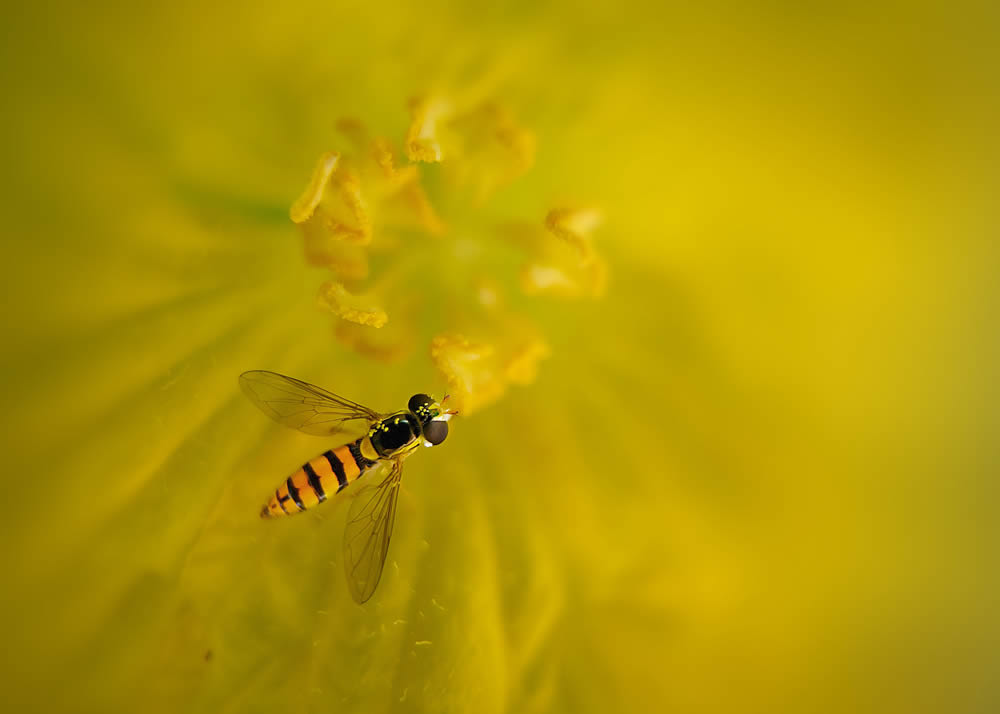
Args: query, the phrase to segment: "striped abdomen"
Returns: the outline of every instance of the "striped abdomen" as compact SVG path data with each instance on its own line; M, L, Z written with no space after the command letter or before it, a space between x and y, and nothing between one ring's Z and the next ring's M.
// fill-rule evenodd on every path
M361 448L364 438L327 451L308 462L286 479L276 490L261 511L261 518L276 517L300 512L321 503L341 490L359 477L376 462L363 455Z

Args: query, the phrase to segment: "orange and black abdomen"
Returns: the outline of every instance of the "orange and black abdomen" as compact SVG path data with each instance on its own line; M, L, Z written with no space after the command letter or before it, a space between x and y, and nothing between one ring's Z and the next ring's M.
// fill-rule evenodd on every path
M320 504L358 478L375 463L361 454L360 440L327 451L306 463L286 479L276 490L261 511L261 518L268 518L294 514Z

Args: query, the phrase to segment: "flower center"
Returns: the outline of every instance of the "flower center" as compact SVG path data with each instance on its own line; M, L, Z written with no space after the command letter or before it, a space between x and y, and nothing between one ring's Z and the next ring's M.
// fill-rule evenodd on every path
M471 106L441 97L424 97L410 101L412 120L403 143L409 163L403 165L390 140L370 135L360 122L344 119L336 125L345 138L345 150L323 153L303 194L292 205L289 216L301 228L307 262L330 269L331 278L320 286L318 303L336 317L336 339L364 356L391 363L405 359L423 344L463 414L470 414L501 397L511 384L530 384L550 350L537 327L524 315L508 307L507 296L512 289L532 297L598 298L605 290L606 266L591 244L591 235L600 222L600 213L589 207L556 206L540 221L511 220L498 225L482 220L480 210L495 192L523 175L534 163L535 137L493 101Z

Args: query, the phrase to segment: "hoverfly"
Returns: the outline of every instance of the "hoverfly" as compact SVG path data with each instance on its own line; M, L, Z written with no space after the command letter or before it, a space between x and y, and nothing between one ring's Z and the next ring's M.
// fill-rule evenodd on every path
M280 485L261 510L261 518L273 518L300 512L322 503L363 476L376 471L386 474L381 478L370 478L356 494L349 511L342 545L347 582L354 600L361 605L371 597L380 579L393 528L403 461L422 445L429 447L441 444L448 435L448 420L458 412L443 407L447 397L438 402L425 394L415 394L409 400L406 410L383 414L306 382L272 371L246 371L239 378L241 388L256 406L278 423L311 435L348 437L346 441L304 464Z

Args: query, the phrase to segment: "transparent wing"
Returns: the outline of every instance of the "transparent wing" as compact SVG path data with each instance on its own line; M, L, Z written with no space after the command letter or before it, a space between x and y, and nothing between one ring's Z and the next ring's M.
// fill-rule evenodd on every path
M348 516L344 537L344 562L347 582L354 600L361 605L374 593L381 576L393 528L402 469L402 460L390 462L389 473L378 482L366 485L354 498Z
M380 414L362 405L306 382L273 372L259 370L244 372L239 379L241 388L256 406L277 422L309 434L325 436L341 432L362 431L381 418Z

